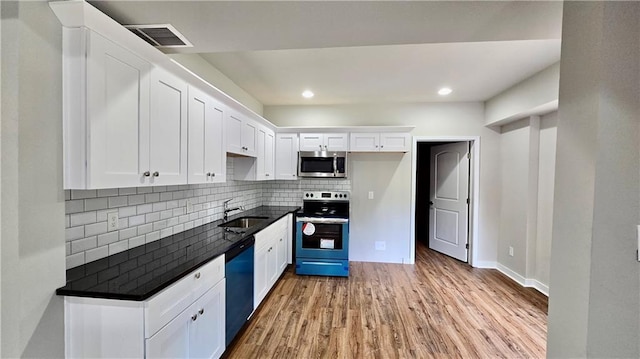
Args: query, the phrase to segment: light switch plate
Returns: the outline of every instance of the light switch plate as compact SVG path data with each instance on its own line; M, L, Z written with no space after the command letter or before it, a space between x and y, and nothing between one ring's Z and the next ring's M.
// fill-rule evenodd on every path
M369 191L368 194L368 199L374 199L374 193L373 191Z

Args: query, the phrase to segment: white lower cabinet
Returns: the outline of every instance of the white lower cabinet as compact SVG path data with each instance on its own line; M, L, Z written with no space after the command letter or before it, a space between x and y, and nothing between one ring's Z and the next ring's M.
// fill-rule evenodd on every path
M225 256L221 255L145 301L138 301L77 297L65 297L65 330L66 358L219 358L225 350Z
M206 293L201 298L180 314L150 338L146 340L145 347L146 358L218 358L225 350L224 336L225 320L225 280L223 279Z
M284 271L289 261L289 255L290 247L288 244L290 237L289 233L291 228L292 215L289 214L284 217L255 235L254 277L254 309L257 308Z

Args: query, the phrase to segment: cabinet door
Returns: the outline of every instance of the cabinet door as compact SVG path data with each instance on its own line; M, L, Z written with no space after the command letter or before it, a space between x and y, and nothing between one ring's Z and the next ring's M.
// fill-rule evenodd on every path
M94 32L89 32L87 62L87 106L86 111L89 118L87 132L89 141L86 149L89 153L86 184L87 188L111 188L140 186L145 180L143 173L148 170L150 78L151 65L130 52Z
M150 184L157 185L164 185L183 184L187 182L187 85L185 81L175 76L162 68L157 67L152 70L151 105L152 112L150 120L149 132L150 136L149 157Z
M409 133L380 133L380 151L385 152L405 152L410 151L411 145L411 137Z
M254 157L257 156L256 155L258 128L257 124L252 121L248 120L243 120L241 137L244 150L243 154Z
M275 179L282 180L293 180L297 179L298 143L298 135L294 133L288 133L284 134L277 134L275 146L276 153L275 158Z
M264 160L265 164L264 168L265 176L267 180L271 180L275 179L274 170L275 165L274 160L274 154L275 150L274 145L274 133L268 129L265 136L264 156Z
M281 229L278 233L278 235L275 239L276 266L276 273L275 280L283 273L286 268L288 263L288 259L287 232L288 226Z
M266 130L263 128L259 128L257 131L257 136L256 140L257 146L256 160L255 166L256 164L256 175L255 180L265 180L265 146Z
M195 88L189 87L188 116L188 128L189 132L188 143L188 184L222 182L226 181L226 156L224 148L223 129L225 107L216 101L209 95Z
M317 133L300 133L300 144L299 151L319 151L324 150L324 135Z
M195 304L194 310L195 320L192 320L189 333L190 339L190 358L217 358L221 356L225 349L225 278L219 282L199 299Z
M226 131L226 144L227 152L230 152L238 154L242 154L244 153L242 141L242 121L238 114L232 113L226 119L225 127Z
M267 292L269 291L276 281L278 277L279 272L278 271L277 244L277 240L275 236L270 239L269 247L267 250Z
M205 142L205 160L206 174L210 183L220 183L226 181L226 157L224 131L224 119L226 108L223 104L212 99L210 107L208 107L207 120L205 124L206 141Z
M186 309L164 327L151 337L145 341L145 358L190 358L190 337L189 333L193 306Z
M325 135L325 141L324 139L325 150L334 151L349 151L348 142L348 137L347 133L330 133Z
M351 133L349 144L350 146L350 151L355 152L372 152L379 151L380 133Z
M266 295L270 288L268 280L269 272L268 263L269 247L269 243L263 243L259 245L259 241L263 242L266 238L256 235L256 245L254 255L254 310L258 307Z

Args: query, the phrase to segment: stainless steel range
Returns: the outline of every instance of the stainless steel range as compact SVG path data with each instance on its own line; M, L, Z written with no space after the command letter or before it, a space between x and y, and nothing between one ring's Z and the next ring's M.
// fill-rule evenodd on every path
M337 192L325 191L327 192L304 192L303 197L303 207L302 212L298 213L296 220L296 273L300 275L349 276L349 257L348 253L349 239L349 203L350 193L345 191Z

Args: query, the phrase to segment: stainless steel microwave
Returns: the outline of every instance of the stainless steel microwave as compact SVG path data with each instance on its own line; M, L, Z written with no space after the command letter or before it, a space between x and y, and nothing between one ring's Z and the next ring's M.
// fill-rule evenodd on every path
M347 152L337 151L300 151L298 161L298 177L339 178L347 178Z

